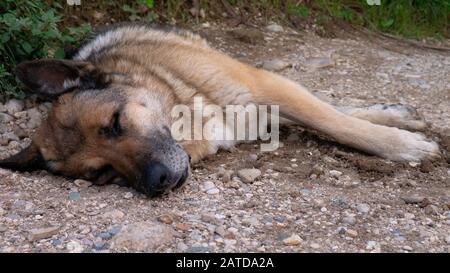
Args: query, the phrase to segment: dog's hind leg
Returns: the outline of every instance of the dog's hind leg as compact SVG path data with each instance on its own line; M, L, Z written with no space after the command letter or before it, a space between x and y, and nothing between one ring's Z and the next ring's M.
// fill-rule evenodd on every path
M299 85L287 79L273 73L262 70L254 70L250 73L255 73L255 80L249 88L255 101L261 104L280 105L280 115L317 130L330 136L340 143L389 159L399 161L418 161L426 159L432 159L440 156L438 145L434 142L427 139L422 135L391 127L372 123L337 110L332 106L320 100Z
M366 107L334 107L341 112L357 118L369 121L376 124L394 127L414 131L422 131L426 129L427 125L422 116L412 106L400 104L377 104Z

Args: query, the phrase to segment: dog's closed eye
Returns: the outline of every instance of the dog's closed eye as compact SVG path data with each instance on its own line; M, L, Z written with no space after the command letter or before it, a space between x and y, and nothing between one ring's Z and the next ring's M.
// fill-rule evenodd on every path
M109 125L105 127L101 127L98 132L101 136L108 138L115 138L121 136L123 132L120 121L120 112L115 112L112 117L111 121Z

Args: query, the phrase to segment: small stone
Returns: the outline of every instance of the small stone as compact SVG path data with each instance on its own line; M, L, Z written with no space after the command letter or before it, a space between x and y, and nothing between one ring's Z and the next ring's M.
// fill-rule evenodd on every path
M126 199L130 199L133 198L133 193L129 192L127 192L122 196Z
M206 193L212 195L218 194L220 191L218 188L213 188L208 190L207 189Z
M335 178L339 178L343 173L339 171L335 170L330 170L329 173L331 177Z
M104 250L106 247L106 243L103 241L96 241L98 242L94 242L94 247L92 247L96 250Z
M202 187L201 187L204 192L208 191L208 190L216 188L215 184L211 181L205 181L202 185Z
M18 126L14 126L13 129L14 134L18 137L22 139L23 138L28 137L28 134L24 131L26 130L24 130Z
M155 221L147 221L145 222L139 222L130 224L125 227L111 239L111 248L117 251L138 252L153 252L162 246L170 244L173 239L173 230L168 226Z
M122 227L120 226L115 226L108 230L109 233L113 235L114 235L121 231Z
M356 209L361 213L365 214L369 212L370 210L370 206L368 204L362 203L360 203L356 205Z
M215 233L216 233L222 237L225 237L226 233L226 232L223 226L221 224L219 227L218 225L215 229Z
M30 120L34 120L38 122L41 122L42 118L42 113L35 107L36 108L32 108L28 110L27 109L27 114Z
M198 246L193 246L189 247L186 251L186 252L191 253L205 253L209 252L209 248L208 247Z
M14 120L14 117L8 114L4 113L0 113L0 123L8 123Z
M79 192L73 192L71 193L70 193L68 197L69 201L75 201L79 199L80 199L81 196Z
M313 69L326 68L324 67L334 66L334 61L330 58L311 58L307 60L306 59L305 65Z
M424 199L424 197L416 195L413 195L409 196L405 196L400 198L407 204L416 204L421 203Z
M378 247L379 246L378 242L374 241L368 241L366 245L366 249L371 250L372 250Z
M289 237L284 239L283 241L284 245L289 246L296 246L300 244L303 240L298 235L294 234Z
M317 164L315 164L311 169L309 176L313 175L313 174L317 176L318 177L324 174L324 169L321 165Z
M14 133L12 132L7 132L9 133L5 133L3 136L3 138L5 138L9 141L20 141L19 137Z
M314 199L313 201L313 205L315 208L319 208L320 209L326 206L326 202L322 199Z
M102 217L107 219L116 220L122 219L125 215L122 211L117 209L113 209L113 210L108 211L103 214Z
M201 220L204 222L216 225L220 224L220 220L215 217L216 216L212 214L208 214L206 213L201 215Z
M51 226L53 227L50 227L35 229L30 230L29 233L28 239L31 241L35 241L44 239L52 237L52 236L57 234L60 228L61 227L55 226Z
M450 235L449 235L445 237L445 242L448 244L450 244Z
M261 176L261 171L258 169L252 168L254 169L243 169L239 170L237 174L238 174L239 178L245 183L252 183Z
M410 220L415 218L415 215L411 213L404 213L404 217L405 219L409 219Z
M74 182L75 185L80 188L87 188L91 186L92 186L93 183L89 181L81 179L76 179Z
M346 234L350 236L351 237L356 237L358 236L358 232L355 230L351 229L347 229L346 232Z
M185 244L182 242L181 242L177 244L177 251L182 252L186 252L189 247Z
M421 164L418 162L409 162L409 165L412 167L416 167Z
M278 59L271 59L273 60L268 60L263 62L262 67L264 69L272 71L280 71L291 66L291 64L282 60Z
M189 230L189 226L187 224L183 223L178 223L175 225L176 229L183 231L187 231Z
M271 24L267 26L266 27L267 30L273 32L281 32L283 31L283 27L277 24L273 23L274 24Z
M66 245L66 249L71 253L81 253L84 249L82 245L79 242L75 241L71 241Z
M439 215L439 210L437 206L433 205L429 205L425 207L425 213L429 215Z
M23 110L24 108L24 104L23 102L16 99L10 99L4 106L4 107L7 113L12 115Z
M403 246L402 248L407 251L411 251L414 249L412 247L405 245L407 246Z
M162 215L161 215L157 217L157 219L158 221L163 223L166 224L171 225L173 222L173 220L171 216L166 214Z
M311 242L310 247L314 249L319 249L320 247L320 245L316 243L312 243Z
M107 240L111 238L112 236L113 235L108 232L98 232L96 236L103 239Z
M356 221L355 217L351 216L346 216L342 218L342 223L352 225L356 223Z

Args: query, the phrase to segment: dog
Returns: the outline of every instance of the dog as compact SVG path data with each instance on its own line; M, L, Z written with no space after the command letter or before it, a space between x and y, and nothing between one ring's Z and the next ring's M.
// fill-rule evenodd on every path
M72 178L82 178L100 185L120 180L148 196L155 196L182 185L189 176L190 165L222 149L229 149L240 141L223 141L206 138L178 141L171 135L171 126L175 121L170 109L179 104L186 105L192 108L194 97L201 97L204 104L227 105L278 105L280 117L297 123L326 135L337 142L383 158L395 161L411 161L432 160L440 156L438 145L419 133L411 132L423 130L427 125L411 106L379 104L363 108L342 107L337 108L318 99L299 84L274 73L247 65L211 48L203 38L188 31L173 29L164 29L142 24L124 24L111 27L100 33L82 46L70 60L45 59L23 62L16 67L16 76L36 93L53 99L53 107L47 118L36 131L30 145L17 154L0 161L0 167L23 171L45 169L52 173Z

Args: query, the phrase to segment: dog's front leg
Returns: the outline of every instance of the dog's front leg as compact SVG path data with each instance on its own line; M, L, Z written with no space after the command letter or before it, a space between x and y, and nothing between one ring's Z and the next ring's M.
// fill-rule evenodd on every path
M253 97L257 103L264 104L279 105L281 115L295 121L324 133L330 136L340 143L346 145L389 159L397 161L418 161L426 159L433 159L440 156L438 146L435 142L427 140L423 135L410 132L396 128L374 124L368 121L356 118L339 111L330 105L318 99L301 86L287 79L268 71L255 69L250 71L254 74L255 79L249 89Z

